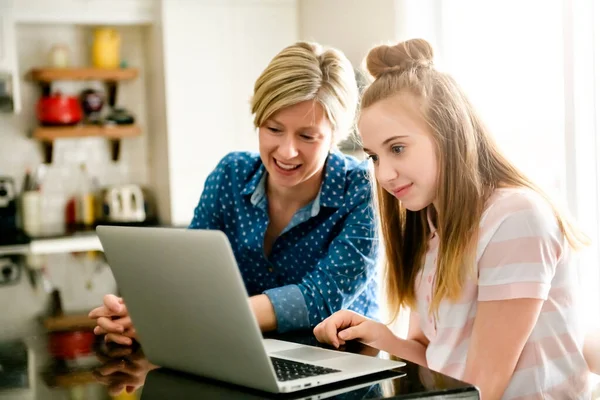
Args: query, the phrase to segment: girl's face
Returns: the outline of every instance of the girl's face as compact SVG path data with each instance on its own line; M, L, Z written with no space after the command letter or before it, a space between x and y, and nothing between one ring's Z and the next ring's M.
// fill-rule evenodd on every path
M405 208L412 211L418 211L436 202L438 167L436 148L431 129L422 116L417 96L405 93L377 102L369 107L362 110L358 126L364 147L364 150L373 161L376 179L385 190L399 199Z
M333 131L330 123L323 108L317 101L305 101L275 112L259 129L259 146L261 159L269 175L269 184L280 187L291 188L302 184L321 183L323 168L333 141Z

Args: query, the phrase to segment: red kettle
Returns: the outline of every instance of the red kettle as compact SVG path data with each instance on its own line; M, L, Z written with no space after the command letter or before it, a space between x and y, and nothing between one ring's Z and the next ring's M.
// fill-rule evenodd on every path
M79 123L82 119L82 110L78 97L62 95L59 91L48 96L42 96L39 100L37 106L37 117L39 122L44 125L71 125Z

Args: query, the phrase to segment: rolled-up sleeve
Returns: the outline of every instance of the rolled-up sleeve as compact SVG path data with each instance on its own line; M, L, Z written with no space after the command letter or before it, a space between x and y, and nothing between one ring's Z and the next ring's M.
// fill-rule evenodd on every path
M312 271L304 275L300 283L267 290L265 292L273 304L277 320L277 330L281 332L311 328L335 312L345 308L360 296L369 282L375 278L376 252L377 245L376 228L369 191L365 190L355 194L356 198L360 199L346 217L344 224L340 232L330 243L326 256L318 262Z

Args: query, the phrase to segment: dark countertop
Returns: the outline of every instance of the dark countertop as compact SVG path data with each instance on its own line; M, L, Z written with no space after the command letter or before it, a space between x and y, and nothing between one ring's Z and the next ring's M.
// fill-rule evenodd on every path
M63 312L67 315L84 316L93 307L100 304L105 293L115 293L116 285L108 267L98 259L89 259L86 253L78 254L57 254L48 256L40 269L33 270L21 264L14 280L0 287L0 303L4 309L0 316L0 400L105 399L202 398L232 398L247 399L270 398L294 399L301 398L335 398L339 399L372 398L442 398L478 399L478 393L475 388L411 363L396 371L343 382L285 396L275 396L198 378L151 366L139 346L127 347L105 344L91 333L89 323L77 323L80 330L49 332L48 316ZM117 385L133 378L132 385L138 389L130 396L110 397L109 391ZM312 345L319 345L311 332L284 335L276 338ZM372 348L353 342L344 350L375 356L385 356ZM64 329L63 325L55 324L53 329Z
M72 399L105 399L120 395L119 399L208 398L249 399L314 399L321 398L344 399L361 399L392 398L404 399L423 398L444 398L479 399L478 391L472 386L455 380L409 362L406 366L392 371L285 395L274 395L188 375L154 366L145 358L142 348L136 344L129 347L104 343L88 331L65 333L45 333L0 343L0 400L6 395L12 400L65 398L67 392ZM275 337L279 339L314 345L319 345L309 332ZM351 343L343 350L374 356L384 356L374 349L357 343ZM129 385L133 392L128 398L124 389Z

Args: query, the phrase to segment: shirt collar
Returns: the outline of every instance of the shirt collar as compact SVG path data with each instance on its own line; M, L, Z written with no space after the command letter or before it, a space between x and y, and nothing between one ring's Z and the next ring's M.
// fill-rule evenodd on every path
M264 193L264 187L266 176L266 170L262 162L257 170L245 186L242 191L242 195L249 195L254 193L259 185L262 183L263 191Z
M315 200L317 200L314 204L318 208L320 206L338 208L344 204L346 172L346 163L344 155L340 152L335 150L329 153L325 166L324 177L320 190ZM256 205L266 193L265 188L267 174L264 165L261 165L242 190L242 195L252 195L251 202ZM317 211L313 209L313 214Z

